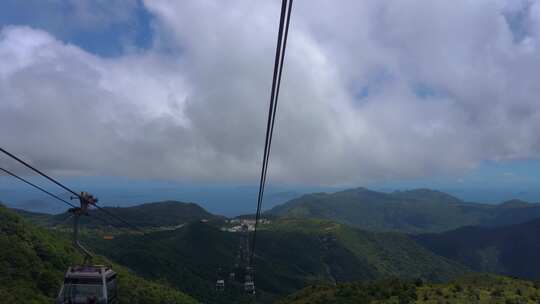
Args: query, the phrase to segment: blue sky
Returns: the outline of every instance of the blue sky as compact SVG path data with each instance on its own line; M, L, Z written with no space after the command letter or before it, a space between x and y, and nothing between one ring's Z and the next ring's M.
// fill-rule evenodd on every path
M0 2L0 26L17 25L28 26L45 30L51 33L57 38L67 43L76 45L87 51L100 56L109 57L119 56L132 48L141 49L148 49L153 43L152 22L152 17L148 10L138 1L124 1L135 3L129 9L129 17L112 21L108 18L111 13L103 10L102 7L107 5L107 1L79 1L83 3L88 3L88 11L94 10L94 14L104 16L83 24L74 12L74 1L28 1L8 0Z
M100 192L105 200L122 204L167 198L200 201L213 211L226 214L249 212L259 169L266 103L271 72L278 2L246 3L240 0L225 5L219 1L139 1L135 0L95 1L9 1L0 2L0 99L0 124L2 145L75 186ZM469 200L497 203L514 197L540 202L540 191L535 190L540 180L540 156L538 91L540 47L540 4L535 1L480 1L474 4L457 0L454 5L426 1L404 5L382 1L344 1L341 7L330 7L323 1L296 4L291 32L275 140L269 174L273 193L283 198L311 191L331 191L349 187L361 186L388 191L415 188L435 188ZM4 196L18 204L35 198L14 183L0 177ZM24 170L0 157L1 165L24 174ZM224 204L219 198L220 193L227 193Z

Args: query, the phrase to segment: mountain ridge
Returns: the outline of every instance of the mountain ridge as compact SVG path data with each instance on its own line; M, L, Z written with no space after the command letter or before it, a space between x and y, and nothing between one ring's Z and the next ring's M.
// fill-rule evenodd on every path
M212 214L197 204L192 202L188 203L171 200L152 202L126 207L116 207L104 206L100 208L123 219L132 225L143 228L152 227L174 226L184 224L188 222L206 219L211 220L223 219L224 217ZM64 225L71 215L67 212L53 215L22 210L14 209L20 215L38 224L47 226ZM81 226L101 227L106 224L96 219L95 215L101 218L103 213L100 210L92 209L87 213L91 216L81 218ZM126 224L107 217L107 222L112 224L116 227L123 228L130 228Z
M471 202L466 202L456 197L443 192L424 188L404 191L396 191L388 193L375 191L360 187L332 193L319 193L307 194L266 211L266 215L288 218L316 218L332 220L366 230L381 231L392 231L412 233L441 232L471 225L496 226L522 222L540 217L540 204L530 203L515 200L497 205Z

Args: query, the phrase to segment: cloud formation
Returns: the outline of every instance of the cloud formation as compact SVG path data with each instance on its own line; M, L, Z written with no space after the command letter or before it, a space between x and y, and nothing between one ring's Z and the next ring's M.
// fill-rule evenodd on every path
M466 1L343 1L339 3L320 1L296 1L293 14L269 173L271 181L334 185L465 172L483 161L538 158L540 151L539 127L540 65L540 1L490 0ZM19 26L3 27L0 36L0 140L3 146L23 155L43 170L82 175L112 175L214 182L248 182L255 180L260 165L279 7L277 2L221 1L179 1L153 0L143 2L155 19L155 38L151 49L113 58L103 58L62 42L43 30Z

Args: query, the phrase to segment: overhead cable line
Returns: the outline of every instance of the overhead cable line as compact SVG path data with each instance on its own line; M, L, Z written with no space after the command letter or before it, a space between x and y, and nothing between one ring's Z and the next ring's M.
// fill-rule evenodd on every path
M75 205L64 199L63 199L56 195L33 183L9 171L3 168L0 168L0 171L2 171L15 178L39 190L56 199L74 208L78 208Z
M0 167L0 171L2 171L11 176L31 186L62 202L74 208L77 208L77 206L71 203L35 184L22 177L21 177L14 173L6 169ZM91 217L95 218L100 221L107 225L115 228L120 230L124 227L112 224L108 221L92 213ZM172 250L179 254L176 249L172 249L171 247L164 246L160 243L156 244L163 250ZM56 223L55 226L59 226L74 216L72 215L58 223ZM149 242L152 240L145 235L142 236L144 241ZM135 227L139 232L144 232L141 228Z
M9 171L3 168L2 171L35 188L42 191L47 194L54 198L63 202L73 207L77 207L76 206L54 194ZM81 196L76 193L70 189L56 181L42 172L29 165L14 155L8 152L4 149L0 148L0 150L9 156L20 162L24 164L28 167L37 172L39 171L41 176L47 177L47 179L55 181L55 184L61 185L62 188L66 190L80 198ZM133 229L143 234L142 237L145 242L149 242L153 239L148 238L143 229L133 225L119 217L96 205L91 204L99 210L121 221L126 224ZM118 229L124 228L112 224L98 216L92 214L91 216L107 224ZM157 243L159 247L163 250L172 250L178 253L177 250Z
M133 229L138 231L140 232L144 232L142 229L130 223L118 216L113 213L110 212L102 207L96 205L92 205L95 207L100 211L114 218Z
M0 147L0 151L24 165L45 178L59 186L65 190L80 198L80 195L62 184L51 177L42 172L29 164L23 160L9 152L4 149Z
M61 201L74 208L78 207L66 200L23 178L5 169L0 168L0 170L13 177L39 190L60 201ZM4 149L0 148L0 151L3 152L9 156L22 163L26 166L60 186L64 189L75 195L77 198L81 198L81 196L67 187L58 182L44 173L31 166L19 158ZM142 233L142 239L146 242L150 242L153 240L147 236L142 229L129 223L121 218L94 204L91 204L99 210L121 221L125 224L134 229ZM118 229L124 228L119 226L112 224L106 220L93 214L91 216L101 221L107 225L114 227ZM177 250L173 248L157 243L157 246L162 248L163 251L172 250L179 254ZM69 217L63 221L65 221L72 217Z
M284 60L287 41L293 0L282 0L281 12L278 33L272 83L266 132L265 139L265 145L259 187L256 215L249 262L250 267L251 267L256 246L257 230L261 214L262 204L266 182L270 151L272 140L276 114L281 81Z
M43 192L59 201L60 201L72 207L73 208L77 208L77 206L62 198L54 194L35 184L25 179L6 169L0 167L0 171L2 171L11 176L29 185ZM93 217L101 221L110 226L116 227L117 226L113 225L104 219L100 217L93 215Z
M0 147L0 151L37 173L75 196L80 199L84 199L80 194L74 191L53 178L34 167L15 155ZM126 225L136 230L141 231L141 229L131 224L120 217L97 205L91 204L92 205L102 212L112 217ZM33 185L35 187L47 193L48 192L40 187ZM32 185L29 181L24 181L28 184ZM69 203L71 206L76 207L70 203ZM60 199L65 202L67 201ZM19 179L23 179L19 177Z

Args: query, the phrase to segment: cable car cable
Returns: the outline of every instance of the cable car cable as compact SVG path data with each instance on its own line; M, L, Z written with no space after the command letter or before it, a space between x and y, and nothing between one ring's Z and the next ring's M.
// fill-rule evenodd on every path
M33 183L25 179L6 169L0 167L0 171L2 171L11 176L29 185L43 192L59 201L60 201L72 207L73 208L77 208L77 206L64 199L63 199L56 195ZM91 215L95 218L103 222L108 225L113 227L118 228L118 227L110 223L104 219L95 215Z
M249 265L251 266L256 245L256 239L257 229L260 218L262 203L266 181L269 156L277 107L277 100L281 78L286 41L284 41L283 30L283 26L287 4L286 5L286 0L283 0L281 13L280 24L278 32L278 39L276 49L276 58L274 68L274 76L272 84L272 88L266 137L265 146L265 151L263 161L263 166L261 170L261 177L259 191L255 224L253 239L251 248ZM287 37L292 5L292 1L290 1L288 7L286 31L285 37Z
M276 54L275 58L271 92L267 125L265 140L265 144L258 195L256 215L249 262L250 267L251 267L256 246L257 230L260 218L263 198L265 187L271 146L277 108L277 104L281 81L284 58L292 8L292 1L283 0L282 5L278 33L278 37L276 45Z
M62 184L51 177L42 172L29 164L11 153L0 147L0 151L24 165L40 175L44 177L62 188L67 191L80 198L80 195Z
M0 151L22 164L29 168L40 175L69 192L77 197L81 199L81 195L49 176L26 162L13 154L0 147ZM139 231L143 231L141 229L131 224L120 217L114 214L99 206L92 204L95 207L102 212L114 218L132 228Z
M96 209L114 218L123 223L131 228L140 232L144 232L142 229L130 223L118 216L110 212L102 207L95 205L93 205Z
M60 201L74 208L77 208L77 206L67 201L37 185L5 169L0 168L0 170L25 183L39 190ZM95 207L108 214L109 214L115 218L119 218L122 222L126 223L133 228L139 232L143 233L142 238L145 242L149 240L146 236L144 230L140 229L140 228L133 225L113 214L112 214L105 209L101 208L94 204L91 205ZM113 227L117 229L122 229L123 227L113 224L102 218L93 214L91 216L101 221L107 225ZM18 158L12 154L8 152L8 156L9 155L13 155L16 160L21 160ZM171 249L164 246L162 248L165 250ZM7 152L4 149L0 148L3 151ZM173 249L175 252L177 250Z
M4 168L0 168L0 170L17 179L39 190L60 201L74 208L78 207L68 201L63 199L56 195L31 182ZM91 216L101 221L107 225L115 228L121 231L122 227L112 224L106 220L93 214ZM163 246L159 246L164 250L170 250L171 248ZM143 234L142 236L143 240L148 241L149 239ZM138 228L136 228L140 231L144 233L145 232ZM172 249L177 253L176 249Z
M15 178L39 190L60 201L74 208L78 207L77 206L71 203L64 199L63 199L56 195L33 183L3 168L0 168L0 171L2 171Z
M260 180L256 214L259 213L261 198L264 191L264 186L266 179L265 180L267 170L266 165L268 159L269 151L269 139L271 135L270 131L273 127L272 118L274 114L275 98L276 89L279 65L281 49L282 39L283 26L284 22L286 5L286 0L282 0L282 4L280 20L278 32L278 37L277 41L275 58L273 75L272 82L270 99L269 106L264 149Z
M289 9L287 15L287 19L284 38L283 41L283 48L281 54L280 64L275 96L274 103L272 119L270 130L270 135L268 141L268 150L266 154L266 159L264 173L264 180L262 184L261 198L260 201L262 207L262 194L264 194L265 186L266 185L267 171L269 160L270 150L272 142L276 114L277 108L280 89L282 71L283 69L284 58L287 40L290 21L290 17L292 5L292 0L291 0ZM259 217L261 211L259 207L258 209Z
M72 190L36 168L30 165L18 157L0 147L0 151L26 166L36 172L40 175L46 178L70 193L75 195L78 199L83 199L81 195ZM13 177L37 189L62 202L74 208L79 208L71 203L50 192L39 186L11 172L6 169L0 168L0 170ZM90 206L94 206L99 210L118 220L140 232L142 232L142 238L148 240L143 230L135 226L124 220L120 217L109 212L101 207L94 204L90 204ZM94 214L93 217L103 222L107 225L120 229L121 227L114 225L103 219L99 217ZM163 250L171 249L167 247L163 246ZM60 293L64 290L62 286ZM176 249L172 249L172 250L176 251ZM113 271L109 269L108 271Z

